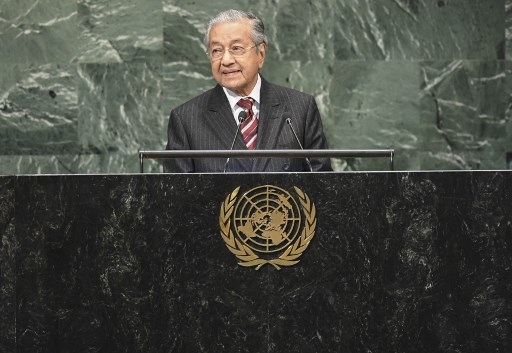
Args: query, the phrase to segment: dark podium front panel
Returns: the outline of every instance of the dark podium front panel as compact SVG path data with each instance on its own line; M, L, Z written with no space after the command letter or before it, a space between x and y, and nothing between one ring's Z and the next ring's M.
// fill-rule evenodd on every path
M335 173L303 174L28 176L0 177L0 286L0 352L399 352L512 352L512 172L393 172L389 173ZM239 261L248 265L251 258L237 259L222 236L221 223L231 217L229 199L243 200L262 214L253 231L265 223L268 237L279 235L279 227L270 227L263 208L243 194L266 185L291 193L278 202L300 203L307 197L311 202L305 209L314 235L293 266L240 266Z

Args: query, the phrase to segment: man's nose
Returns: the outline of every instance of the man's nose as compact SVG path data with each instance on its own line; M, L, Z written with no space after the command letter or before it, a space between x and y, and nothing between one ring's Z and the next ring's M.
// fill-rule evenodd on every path
M221 56L221 61L222 65L229 65L235 62L234 58L230 51L229 50L225 50L222 57Z

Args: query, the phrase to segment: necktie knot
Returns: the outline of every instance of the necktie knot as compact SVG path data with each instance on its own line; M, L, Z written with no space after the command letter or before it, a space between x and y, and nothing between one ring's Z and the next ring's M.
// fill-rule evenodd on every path
M253 103L253 99L249 97L245 98L243 98L239 100L237 104L242 108L248 111L252 110Z

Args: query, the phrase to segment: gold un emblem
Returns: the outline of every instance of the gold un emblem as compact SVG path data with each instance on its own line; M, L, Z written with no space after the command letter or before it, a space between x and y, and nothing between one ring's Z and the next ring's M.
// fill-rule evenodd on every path
M307 195L297 187L293 187L299 202L286 190L272 185L265 185L251 189L238 198L239 186L222 202L219 219L221 235L229 250L240 260L239 265L246 267L255 267L258 271L264 264L270 264L279 270L283 266L291 266L298 263L300 257L307 248L315 234L316 222L316 208Z

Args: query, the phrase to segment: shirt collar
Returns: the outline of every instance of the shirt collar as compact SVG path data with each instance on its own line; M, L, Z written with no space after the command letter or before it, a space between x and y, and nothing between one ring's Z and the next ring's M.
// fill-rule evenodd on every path
M235 110L238 102L241 98L248 97L254 98L253 99L259 107L260 101L261 79L260 75L258 73L258 76L257 81L255 86L249 95L243 97L224 87L223 88L225 94L228 99L230 106L232 110Z

